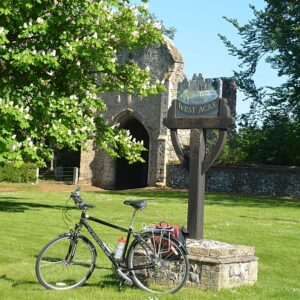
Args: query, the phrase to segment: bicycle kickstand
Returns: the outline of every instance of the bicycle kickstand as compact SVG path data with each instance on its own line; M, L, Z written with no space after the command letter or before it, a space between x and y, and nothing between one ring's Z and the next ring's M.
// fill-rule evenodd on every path
M118 291L120 292L125 283L126 280L122 279L121 279L119 284Z
M118 270L120 271L117 270L117 272L121 278L119 285L119 292L124 285L131 286L133 283L131 279L128 275L125 275L122 271Z

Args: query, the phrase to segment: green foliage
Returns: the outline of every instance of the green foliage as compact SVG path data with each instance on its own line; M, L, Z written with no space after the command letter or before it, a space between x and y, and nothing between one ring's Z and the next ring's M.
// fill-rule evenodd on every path
M129 0L122 1L114 0L25 0L2 0L0 6L0 163L8 160L17 162L32 161L40 163L51 158L53 147L60 149L66 146L74 150L84 146L87 140L95 140L97 145L105 149L113 156L123 155L132 162L141 159L138 154L143 148L141 144L133 141L126 132L110 125L101 118L101 114L106 108L104 102L98 98L103 92L114 91L144 96L162 91L164 87L153 78L147 69L141 69L132 61L119 63L118 54L127 49L133 50L151 46L162 41L161 24L150 16L146 6L147 0L143 0L141 5L131 4Z
M36 165L32 163L28 163L20 165L21 166L14 164L16 163L7 163L2 166L0 166L0 182L18 182L22 183L35 182L36 180Z
M249 126L240 128L235 134L229 136L216 162L219 164L252 164L275 165L300 166L300 123L289 119L285 117L278 116L270 120L264 122L261 127L255 126Z
M226 139L221 151L213 165L217 165L220 164L222 165L240 163L242 160L242 154L238 144L237 143L237 137L236 133L231 132ZM217 141L219 134L219 130L212 129L214 130L207 130L206 145L206 149L207 153L210 153L214 147Z
M237 136L235 135L230 135L226 140L224 145L219 155L216 160L215 165L219 164L223 165L230 164L238 164L243 163L245 162L244 158L244 154L241 150L237 141Z
M162 26L162 30L163 34L173 40L174 40L176 32L177 31L175 27L166 27L163 22L164 21L160 21ZM151 13L147 18L151 17L150 18L154 21L153 22L157 20L157 16L155 14Z
M267 4L265 9L261 11L256 10L254 6L250 6L255 16L248 24L240 25L237 20L225 18L237 29L238 33L242 39L242 43L240 47L235 46L225 37L220 35L230 54L237 57L240 61L240 70L235 72L235 77L240 88L244 91L248 98L253 100L249 114L242 117L246 124L255 124L260 122L265 119L272 119L274 115L279 116L285 115L292 118L296 121L300 121L300 69L299 65L300 57L300 2L292 0L283 1L273 0L266 0ZM276 70L283 79L284 83L277 87L263 87L257 88L253 79L255 73L258 65L262 58Z
M253 163L271 165L300 165L300 123L291 121L291 120L278 117L271 122L264 123L262 127L250 127L241 128L236 138L236 142L241 153L241 161L247 163Z

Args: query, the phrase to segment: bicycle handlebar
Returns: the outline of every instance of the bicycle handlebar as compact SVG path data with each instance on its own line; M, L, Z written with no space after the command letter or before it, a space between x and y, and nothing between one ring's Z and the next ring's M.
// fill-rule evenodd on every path
M88 204L84 202L80 195L80 188L78 188L73 192L71 192L70 199L71 197L74 201L76 206L78 206L80 209L85 210L87 208L94 208L97 206L93 204Z

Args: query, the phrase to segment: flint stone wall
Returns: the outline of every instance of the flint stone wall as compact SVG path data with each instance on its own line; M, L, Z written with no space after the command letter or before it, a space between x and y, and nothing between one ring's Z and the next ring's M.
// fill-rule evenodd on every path
M234 193L252 195L279 196L286 196L300 198L300 167L270 166L229 166L219 166L211 167L206 174L206 191L211 192L219 192ZM167 186L175 188L188 188L188 172L180 165L173 165L169 164L167 167Z

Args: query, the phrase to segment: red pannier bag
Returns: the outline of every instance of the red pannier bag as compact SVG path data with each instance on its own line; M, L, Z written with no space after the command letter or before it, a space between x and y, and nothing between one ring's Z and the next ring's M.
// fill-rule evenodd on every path
M181 244L185 245L187 237L188 237L188 232L183 226L177 225L172 225L167 223L161 222L159 224L155 224L151 226L154 228L154 232L158 232L161 231L163 236L168 237L173 237L177 239ZM155 250L160 252L162 254L163 258L167 257L171 257L175 258L176 254L170 245L170 242L166 238L162 243L160 238L158 237L153 237L152 242L155 247Z

